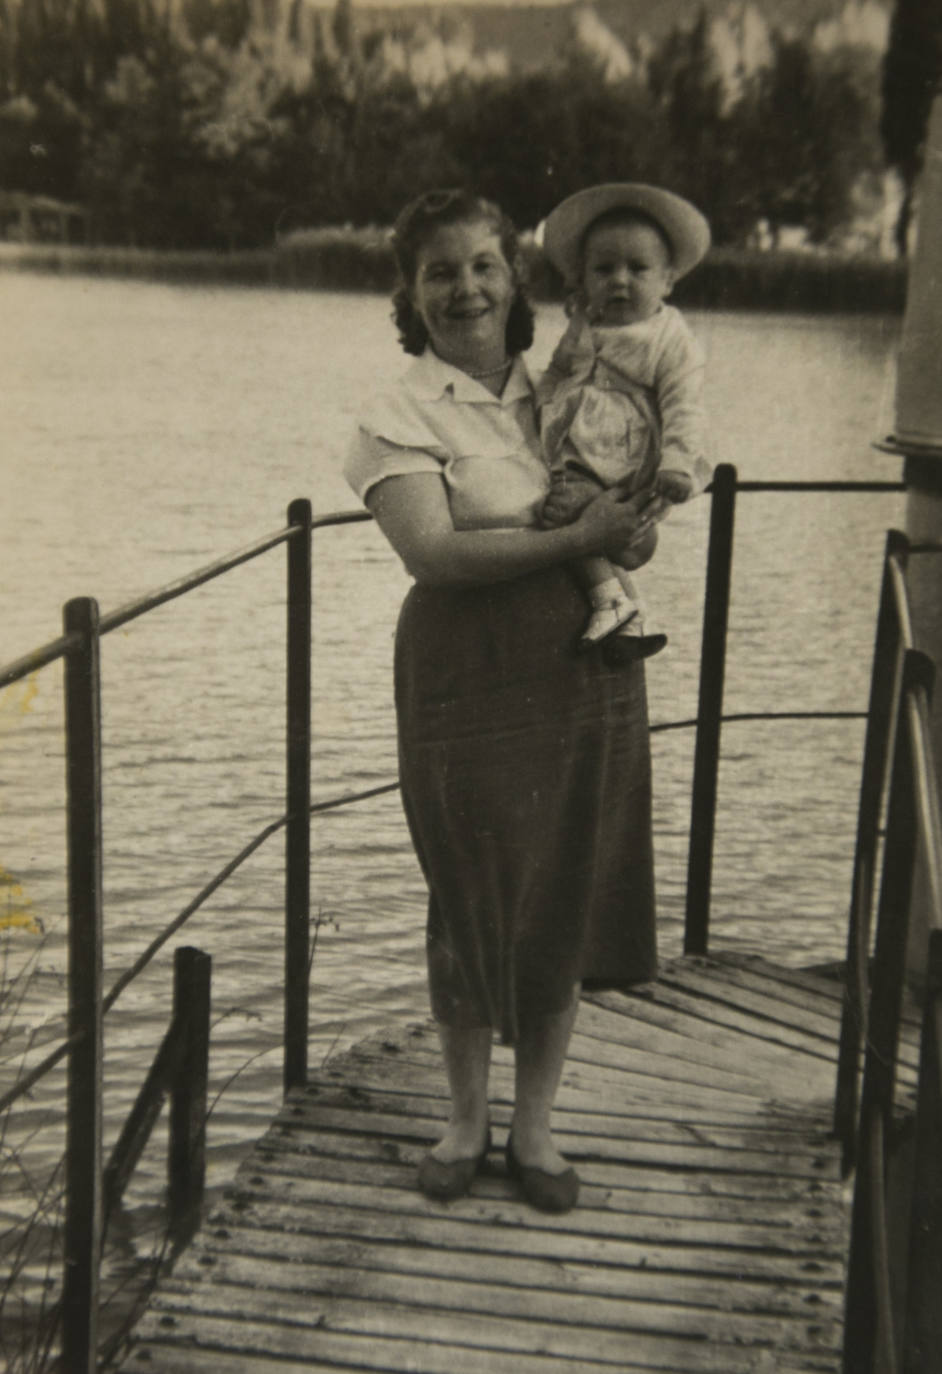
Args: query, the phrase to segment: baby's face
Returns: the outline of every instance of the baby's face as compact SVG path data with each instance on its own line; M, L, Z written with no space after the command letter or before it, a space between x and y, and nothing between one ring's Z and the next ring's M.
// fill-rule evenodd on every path
M588 231L585 243L582 282L586 313L592 323L608 325L624 325L642 321L655 314L674 286L675 276L667 247L656 229L641 222L606 223Z

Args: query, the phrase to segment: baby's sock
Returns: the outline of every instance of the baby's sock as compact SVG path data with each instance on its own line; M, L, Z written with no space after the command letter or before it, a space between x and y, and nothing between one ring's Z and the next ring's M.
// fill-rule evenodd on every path
M587 594L593 608L608 606L614 603L620 604L624 602L630 605L634 605L618 578L613 576L588 587Z

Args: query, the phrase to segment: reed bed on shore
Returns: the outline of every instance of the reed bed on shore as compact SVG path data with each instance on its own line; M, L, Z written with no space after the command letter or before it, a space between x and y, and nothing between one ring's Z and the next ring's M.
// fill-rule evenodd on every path
M277 285L275 253L267 249L239 251L228 253L200 250L163 251L117 246L92 246L36 243L18 244L0 244L0 270L52 274L127 278L189 284Z
M0 1212L0 1353L0 1367L12 1374L40 1374L51 1367L58 1329L59 1276L61 1271L63 1193L61 1161L51 1170L34 1168L29 1146L41 1127L36 1121L24 1130L13 1130L15 1106L0 1111L0 1193L5 1201ZM25 1006L44 946L44 927L15 877L0 865L0 1085L5 1090L17 1083L34 1040ZM31 1094L20 1100L30 1121L42 1115L31 1110Z
M702 266L679 284L674 295L679 304L702 309L770 310L844 313L848 312L901 313L905 302L907 272L905 262L874 257L850 256L811 251L772 252L714 249Z
M47 244L0 244L0 270L133 278L188 284L223 284L309 289L390 292L396 274L386 230L352 228L306 229L286 236L269 249L240 250L227 253L207 251L160 251L137 248ZM901 261L814 251L758 251L718 248L678 288L674 295L679 305L697 309L894 313L902 310L905 299L907 265ZM562 295L562 283L530 236L522 242L533 293L537 299L556 300Z
M61 1341L65 1203L65 1154L52 1159L50 1141L65 1138L60 1109L47 1106L31 1089L0 1111L0 1371L9 1374L69 1374L62 1370ZM176 1254L162 1197L146 1202L137 1199L132 1215L119 1206L103 1237L98 1332L99 1369L113 1368L160 1274L171 1264ZM29 1058L45 1051L57 1038L49 1032L62 1018L44 1019L31 992L47 950L44 926L13 875L0 866L0 1092L14 1088L27 1070ZM65 1094L65 1069L54 1070Z

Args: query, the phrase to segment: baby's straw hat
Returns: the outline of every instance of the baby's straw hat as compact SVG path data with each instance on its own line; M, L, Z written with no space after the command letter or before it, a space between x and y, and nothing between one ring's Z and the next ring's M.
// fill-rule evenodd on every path
M616 209L638 210L656 222L661 228L672 246L672 265L677 278L689 272L705 255L710 245L710 230L707 220L688 200L662 188L639 183L607 183L589 187L572 195L560 203L546 218L543 228L543 247L547 256L569 284L576 283L580 274L580 248L587 229L600 216Z

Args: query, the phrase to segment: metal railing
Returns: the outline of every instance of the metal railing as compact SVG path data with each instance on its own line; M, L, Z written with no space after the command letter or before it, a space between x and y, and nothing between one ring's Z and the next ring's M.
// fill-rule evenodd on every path
M739 481L734 465L718 464L710 488L712 495L703 620L697 717L696 732L687 871L684 953L705 955L708 950L722 725L729 723L759 720L832 719L865 719L866 712L828 709L742 712L724 715L723 702L737 493L832 493L847 494L904 492L902 482L872 481Z
M864 1042L870 992L870 950L883 835L881 827L885 794L896 733L903 654L915 647L905 579L910 543L899 531L888 531L874 645L869 706L863 758L847 937L845 990L840 1033L834 1120L835 1133L842 1144L844 1174L849 1173L855 1163L859 1105L858 1069Z
M899 532L888 533L877 629L854 866L834 1121L847 1172L856 1164L845 1313L844 1374L924 1374L942 1368L942 1313L938 1294L942 1271L942 824L930 728L930 701L935 669L930 659L915 649L905 575L911 557L942 555L941 545L913 545ZM906 987L915 980L924 1004L915 1110L900 1111L896 1102L896 1081ZM875 948L869 956L877 884ZM863 1050L864 1066L858 1106L859 1063ZM926 950L912 948L925 934Z
M285 972L283 1078L285 1090L306 1082L308 1019L310 812L354 800L348 797L310 807L312 531L370 519L364 510L312 518L310 502L298 499L288 509L288 526L102 617L93 598L77 598L64 607L64 635L0 669L0 688L60 659L64 661L67 834L68 946L68 1038L24 1074L0 1100L0 1112L10 1107L67 1055L67 1081L63 1279L61 1305L62 1366L72 1374L91 1374L97 1365L100 1256L107 1215L117 1202L169 1093L171 1101L168 1161L170 1234L186 1234L203 1189L210 960L198 950L178 949L175 956L174 1012L169 1028L105 1169L102 1165L103 1018L131 982L228 877L275 832L285 829ZM105 994L103 968L100 642L103 635L283 544L287 546L286 812L249 841L153 940Z
M942 905L942 823L930 728L930 701L934 664L915 648L905 573L910 557L942 555L941 545L913 545L897 530L888 533L876 633L869 705L867 712L809 711L723 715L722 705L736 491L903 491L903 483L737 483L734 469L718 467L713 488L688 867L685 952L707 953L721 725L738 719L866 718L866 728L849 917L833 1128L841 1143L845 1175L856 1165L845 1309L843 1374L926 1374L942 1370ZM913 967L925 969L916 1109L900 1113L895 1106L895 1090L905 990ZM911 915L918 908L927 935L925 951L910 952ZM875 901L876 939L870 955ZM864 1058L862 1090L859 1086L861 1054Z
M306 1081L308 1029L310 814L393 791L397 781L310 805L311 729L312 532L322 528L370 520L365 510L312 517L310 503L299 499L288 508L288 526L103 617L91 598L66 604L63 636L0 670L0 688L60 658L65 661L68 840L69 974L69 1036L0 1098L3 1111L68 1054L67 1170L62 1335L64 1362L71 1374L89 1374L95 1366L99 1269L104 1220L119 1196L167 1095L171 1098L170 1150L172 1228L182 1229L201 1193L205 1092L178 1074L184 1040L195 1050L196 1078L205 1077L202 1012L185 1012L181 979L190 976L204 983L208 1003L209 960L198 951L178 950L175 959L175 1008L170 1027L105 1170L101 1161L102 1019L123 991L217 888L274 833L285 828L285 977L283 1079L285 1091ZM102 988L101 750L98 646L101 636L283 544L287 546L286 811L251 839L149 944L106 994ZM866 712L828 710L722 713L736 497L738 492L899 492L904 485L891 482L738 482L734 467L720 464L713 480L697 718L652 725L652 732L696 727L684 948L689 953L707 953L721 732L724 723L762 719L857 719Z

